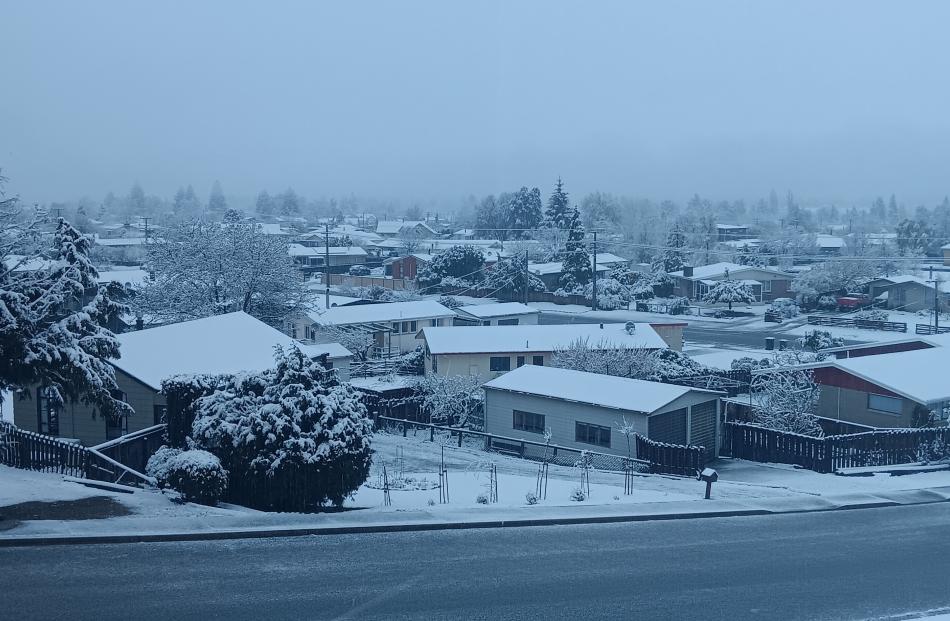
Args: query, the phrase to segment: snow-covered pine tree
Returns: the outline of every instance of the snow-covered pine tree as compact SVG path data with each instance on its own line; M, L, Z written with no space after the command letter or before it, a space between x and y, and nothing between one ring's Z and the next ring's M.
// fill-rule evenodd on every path
M420 285L427 286L437 285L447 279L451 279L451 286L459 285L464 286L481 280L485 257L480 249L470 244L455 245L443 252L436 255L417 272L417 279Z
M686 265L686 253L684 249L687 242L685 232L676 224L667 236L666 245L658 266L664 272L669 273L681 270Z
M591 281L592 271L592 265L585 241L585 230L581 221L579 212L576 207L572 209L568 225L568 237L565 247L562 266L562 275L559 283L565 291L570 292L582 290L585 285Z
M539 227L543 219L542 202L539 188L533 188L529 190L525 185L515 193L509 196L505 208L507 219L507 229L514 229L510 233L510 238L523 239L531 237L530 231Z
M499 295L519 298L527 284L527 290L533 292L542 292L546 290L544 283L535 274L525 271L524 261L522 257L514 256L498 260L486 273L486 278L483 284L484 288L493 290Z
M0 389L22 389L28 391L37 386L47 387L56 401L76 400L97 406L101 415L122 416L132 413L129 405L112 397L117 388L113 367L107 361L119 357L119 345L114 334L104 326L126 308L111 298L108 287L97 282L98 273L88 258L92 238L82 234L63 219L59 219L50 250L44 255L13 255L12 251L30 246L36 230L36 220L23 220L13 200L0 203L0 229L5 233L0 239Z
M564 190L561 178L558 177L555 189L548 200L547 206L545 210L543 224L546 227L565 230L569 228L571 213L568 195Z
M223 214L227 208L227 203L222 190L220 182L216 180L213 184L209 198L208 207L209 211L216 214Z
M709 288L708 292L703 297L703 301L708 304L712 304L727 303L731 312L733 303L752 303L756 301L752 288L747 284L741 281L737 281L732 279L727 268L725 272L723 280L717 282Z

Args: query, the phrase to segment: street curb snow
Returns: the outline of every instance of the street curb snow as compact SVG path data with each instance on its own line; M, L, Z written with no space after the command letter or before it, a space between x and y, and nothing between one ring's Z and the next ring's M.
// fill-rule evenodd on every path
M199 532L115 535L71 536L0 537L0 548L35 546L139 543L206 541L330 535L395 533L403 532L527 527L587 524L599 524L717 518L813 513L934 504L950 501L942 498L902 503L887 499L849 502L834 506L805 509L734 509L691 512L624 515L568 517L477 521L465 522L423 522L392 524L376 524L345 526L325 526L294 528L255 529Z

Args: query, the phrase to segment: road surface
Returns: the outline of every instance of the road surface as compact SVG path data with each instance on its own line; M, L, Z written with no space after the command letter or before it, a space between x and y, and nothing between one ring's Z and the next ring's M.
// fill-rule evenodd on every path
M3 616L9 619L201 619L521 619L724 619L875 619L950 606L950 536L950 503L932 505L774 516L635 523L205 542L41 547L0 549Z
M691 344L707 344L714 345L764 349L766 337L775 337L776 345L780 339L787 339L790 343L799 337L768 328L763 325L762 329L742 330L730 328L723 329L707 325L701 326L688 325L684 330L684 339ZM539 322L546 325L579 323L586 324L602 323L602 320L579 315L547 311L542 311ZM675 321L679 320L689 322L689 317L671 316L671 320ZM846 340L844 344L855 344L861 341Z

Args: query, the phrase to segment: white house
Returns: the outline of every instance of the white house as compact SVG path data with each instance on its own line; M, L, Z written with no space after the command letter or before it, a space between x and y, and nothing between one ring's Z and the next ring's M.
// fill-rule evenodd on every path
M792 279L792 275L773 268L744 265L726 262L721 262L707 265L692 267L688 266L681 270L669 273L676 282L674 290L675 295L696 299L702 298L715 283L728 277L733 280L747 281L757 301L766 302L782 297L788 297Z
M437 231L433 230L426 222L422 221L378 221L376 228L376 234L385 238L391 238L403 235L409 235L421 237L436 236L438 235Z
M635 433L659 442L704 446L708 460L717 456L719 399L721 393L697 388L555 368L528 365L484 383L485 430L489 433L501 436L543 441L545 430L551 431L551 443L562 446L636 457L636 445L633 438L628 439L618 430L621 424L633 425Z
M585 342L592 348L611 349L624 348L668 349L667 343L649 323L634 323L629 331L625 323L610 324L583 324L492 326L424 327L418 337L424 341L426 357L425 374L456 375L477 375L484 381L525 365L548 366L555 351L567 348L577 341Z
M455 315L453 311L433 300L415 301L333 307L327 310L311 312L297 320L295 327L297 334L312 341L333 340L333 329L357 330L374 335L376 352L380 354L397 354L413 351L422 344L416 340L416 332L425 327L451 326Z
M289 244L288 252L295 262L305 274L326 269L327 261L327 255L329 255L329 271L335 273L347 272L353 265L361 265L366 263L367 253L361 246L333 246L328 249L324 247L310 247L299 244Z
M455 321L455 325L461 326L468 325L494 326L501 325L535 325L539 323L540 311L524 304L516 302L469 305L454 309L458 316Z

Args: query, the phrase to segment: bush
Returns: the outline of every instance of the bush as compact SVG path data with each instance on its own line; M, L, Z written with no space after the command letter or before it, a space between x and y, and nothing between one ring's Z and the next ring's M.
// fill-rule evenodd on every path
M533 492L527 492L525 496L526 502L529 505L534 505L538 504L539 500L538 495Z
M823 295L818 298L817 305L819 309L826 310L834 310L837 306L837 301L835 297L827 295Z
M452 296L443 295L438 298L438 303L448 308L453 310L463 306L462 302L456 298Z
M690 303L688 298L684 297L678 297L670 300L668 307L668 314L673 315L678 315L685 314L687 311Z
M185 501L209 505L214 505L224 494L227 488L228 480L228 474L217 457L207 451L199 450L186 450L169 459L166 464L167 481L168 485L180 493Z
M853 319L871 321L889 321L889 314L887 311L879 309L868 309L866 310L858 311L853 315Z
M355 276L368 276L371 272L370 268L364 265L352 265L349 270L349 274Z
M486 493L481 493L476 496L476 502L479 504L489 504L489 499Z
M146 475L155 478L159 488L163 488L168 486L168 471L169 463L175 458L182 453L181 449L164 446L162 446L150 457L146 465Z
M749 371L761 368L767 368L771 366L770 360L766 358L758 359L751 357L742 357L733 360L731 364L731 370L740 370Z
M584 491L579 487L577 487L572 490L570 497L570 500L578 502L586 501L586 495Z
M793 300L789 298L777 298L772 303L768 309L769 312L773 312L786 319L794 318L800 314L800 309L797 303Z

